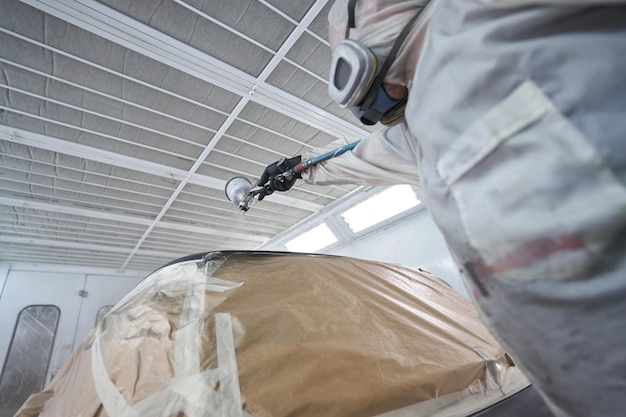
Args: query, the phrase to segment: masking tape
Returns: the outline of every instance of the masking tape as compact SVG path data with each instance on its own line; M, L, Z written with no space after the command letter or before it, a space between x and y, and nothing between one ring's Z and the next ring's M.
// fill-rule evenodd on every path
M206 281L204 288L206 290L216 292L223 292L243 285L243 283L237 283L229 281L223 280L217 278L209 277Z
M200 328L201 326L200 317L204 309L204 290L202 287L206 279L205 275L196 269L185 276L185 282L189 285L181 313L178 328L174 334L174 345L173 362L172 364L175 377L179 376L197 374L200 369Z
M489 362L495 362L496 358L492 355L484 348L471 342L466 340L465 344L471 348L482 358L486 361Z
M215 325L218 368L200 372L200 352L202 317L206 290L222 292L243 284L213 278L210 274L220 267L223 261L208 264L205 270L201 270L194 266L193 272L178 270L176 275L184 272L184 282L188 287L178 328L175 334L173 366L174 374L165 389L156 393L132 406L128 404L108 376L102 357L100 346L101 329L96 330L91 355L92 371L96 392L109 416L122 417L136 417L147 415L163 417L182 412L189 417L207 417L211 416L236 417L244 417L241 399L231 317L228 313L215 313ZM171 284L172 280L166 279L167 285ZM219 391L215 390L219 381Z
M241 398L233 335L231 318L229 314L221 313L215 314L217 347L218 367L220 374L220 391L222 394L222 416L227 417L242 417Z
M98 328L94 336L94 342L91 348L91 355L92 375L96 392L101 401L104 408L109 416L140 417L140 414L131 408L108 376L102 358L100 347L100 332Z
M243 283L237 283L216 278L210 276L226 259L207 262L204 266L200 265L198 261L189 261L182 263L168 266L157 271L140 282L133 288L110 310L108 314L114 312L120 307L141 294L145 297L147 295L151 296L160 291L172 291L181 290L181 284L186 283L186 278L190 268L196 268L200 266L204 271L206 275L205 289L209 291L218 292L223 292L243 285Z
M164 417L181 412L185 413L188 417L205 417L212 416L235 417L244 417L242 406L232 328L231 314L219 313L215 315L218 358L218 368L189 375L175 376L168 383L167 388L148 397L133 406L129 405L109 378L103 362L100 347L100 333L96 333L91 355L93 376L96 392L109 416L122 417L138 417L147 415ZM219 391L214 390L219 381Z
M134 405L133 408L143 416L164 416L177 415L182 412L189 417L219 416L219 408L220 394L214 389L219 380L219 372L216 368L207 371L193 375L187 375L179 377L174 377L169 381L166 389L147 398Z
M479 356L485 360L487 375L484 381L485 389L498 389L502 390L501 383L499 379L499 376L497 364L497 359L492 355L484 348L471 342L466 340L466 345L473 349Z

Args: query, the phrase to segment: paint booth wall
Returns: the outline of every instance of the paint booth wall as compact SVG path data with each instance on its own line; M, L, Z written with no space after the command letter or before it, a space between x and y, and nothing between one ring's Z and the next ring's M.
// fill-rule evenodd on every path
M401 264L425 270L441 278L463 295L469 298L468 293L463 283L457 268L451 256L443 237L427 211L424 210L401 219L393 224L376 230L338 246L334 246L319 252L323 253L368 259Z
M339 200L293 227L279 234L257 248L262 250L289 251L294 241L301 239L310 232L324 225L334 237L336 242L314 252L400 264L424 270L442 279L466 298L470 297L441 233L423 203L419 203L422 193L420 187L412 186L418 204L361 231L354 232L343 217L347 212L393 187L367 187L351 196ZM395 204L387 200L384 204ZM302 252L311 252L305 248Z
M42 389L92 328L125 294L151 271L138 271L122 274L112 270L40 264L13 264L0 262L0 417L12 417L17 409L29 395Z

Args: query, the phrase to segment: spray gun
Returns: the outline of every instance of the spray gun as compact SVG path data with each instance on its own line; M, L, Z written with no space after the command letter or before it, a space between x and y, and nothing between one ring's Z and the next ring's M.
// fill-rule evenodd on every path
M257 183L255 186L246 178L242 176L235 176L226 183L225 189L225 193L228 199L237 207L244 212L248 210L255 196L261 193L269 185ZM280 182L289 181L296 175L303 172L320 163L343 154L348 151L353 150L360 141L358 141L348 144L321 155L299 163L292 168L285 167L285 171L273 177ZM279 168L286 163L286 158L282 158L277 164Z

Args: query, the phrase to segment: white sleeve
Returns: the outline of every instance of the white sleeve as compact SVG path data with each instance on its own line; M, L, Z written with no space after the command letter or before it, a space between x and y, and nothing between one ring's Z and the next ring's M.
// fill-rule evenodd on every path
M609 5L622 4L626 3L626 0L479 0L487 6L497 8L512 8L524 6L544 6L548 5L553 6L592 6Z
M417 160L417 142L409 132L405 122L379 132L369 135L358 144L354 150L310 168L307 172L302 173L302 177L307 183L322 185L344 184L371 185L419 184ZM323 148L319 148L303 154L303 160L309 159L349 143L344 139L339 139Z

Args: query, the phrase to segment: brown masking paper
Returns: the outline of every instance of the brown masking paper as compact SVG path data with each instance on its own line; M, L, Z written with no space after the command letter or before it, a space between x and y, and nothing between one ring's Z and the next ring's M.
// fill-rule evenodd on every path
M307 416L370 416L387 415L462 416L479 410L528 386L528 382L483 324L474 306L438 278L418 270L397 265L340 257L260 252L216 252L195 260L171 264L149 276L116 305L81 344L46 389L30 397L16 416L83 416L88 417L153 415L194 417L207 415L268 417ZM231 360L228 353L229 339L233 346Z

